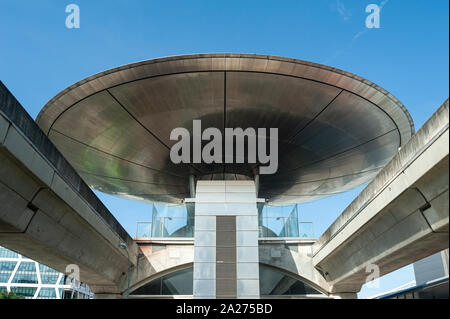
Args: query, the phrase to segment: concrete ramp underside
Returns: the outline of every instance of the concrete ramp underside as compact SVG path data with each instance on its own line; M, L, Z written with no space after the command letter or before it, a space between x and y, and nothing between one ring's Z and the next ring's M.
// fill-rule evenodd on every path
M0 82L0 244L64 273L79 269L79 279L89 285L93 292L109 292L120 293L126 289L126 274L128 266L128 259L126 250L119 247L119 243L125 243L133 266L137 262L138 247L109 212L65 160L6 88Z
M331 292L358 292L375 266L379 267L381 276L449 247L449 148L449 107L447 101L424 126L378 175L374 180L351 204L313 246L314 253L313 260L314 266L321 271L331 286Z

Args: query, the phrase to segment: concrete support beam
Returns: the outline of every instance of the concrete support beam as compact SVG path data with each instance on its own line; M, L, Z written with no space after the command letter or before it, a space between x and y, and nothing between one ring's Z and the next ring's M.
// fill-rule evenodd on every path
M125 241L132 264L137 265L138 247L120 225L70 166L20 105L0 82L0 245L15 251L64 273L69 265L75 265L79 268L81 281L86 282L94 293L120 293L125 290L127 277L123 275L128 267L127 251L118 247L120 243Z
M313 246L313 262L315 267L321 271L331 287L330 292L334 293L349 292L358 292L367 279L366 267L372 264L379 267L381 276L448 247L449 241L449 149L449 107L447 101L411 140L377 176L374 180L351 204Z

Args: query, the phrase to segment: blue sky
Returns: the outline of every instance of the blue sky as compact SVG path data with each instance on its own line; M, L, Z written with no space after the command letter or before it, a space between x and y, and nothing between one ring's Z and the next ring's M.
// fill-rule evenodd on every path
M34 118L47 101L66 87L88 76L123 64L170 55L213 52L257 53L283 56L321 63L346 70L368 79L381 86L397 97L409 110L418 129L448 97L449 77L449 5L448 0L381 1L369 0L266 1L262 0L220 1L210 0L206 1L70 0L43 0L39 1L19 0L1 0L0 5L0 78ZM300 213L303 220L314 221L316 236L322 233L363 188L359 188L341 195L303 205ZM144 203L129 202L106 195L97 193L131 235L135 233L135 222L151 218L151 207ZM413 280L411 266L381 279L381 289L363 289L361 296L372 295ZM381 29L365 29L366 15L365 8L369 3L382 4ZM65 7L71 3L79 5L81 12L81 29L67 29Z

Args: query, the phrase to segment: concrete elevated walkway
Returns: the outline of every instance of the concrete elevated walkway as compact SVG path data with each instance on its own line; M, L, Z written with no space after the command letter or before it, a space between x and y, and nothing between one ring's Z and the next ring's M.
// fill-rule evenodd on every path
M74 264L79 267L81 280L89 285L94 293L120 293L126 289L126 274L128 267L127 251L118 247L120 242L126 243L132 264L137 265L138 247L132 239L54 146L4 85L0 81L0 244L64 273L68 265Z
M381 276L444 249L449 247L449 112L448 99L439 109L399 152L391 161L345 210L313 246L313 265L320 270L329 284L331 293L357 293L368 276L366 266L373 263L379 267Z

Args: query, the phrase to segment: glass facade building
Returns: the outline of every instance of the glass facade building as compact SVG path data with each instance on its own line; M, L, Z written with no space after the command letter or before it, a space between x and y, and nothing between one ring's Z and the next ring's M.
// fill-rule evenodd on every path
M24 256L0 246L0 292L12 292L26 299L89 299L93 297L93 293L89 289L87 285L77 282L63 274L47 266L34 261Z
M448 276L428 282L405 289L390 293L377 297L377 299L448 299L449 295L449 280Z

